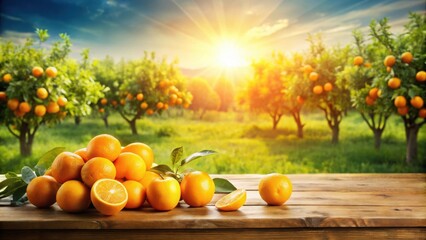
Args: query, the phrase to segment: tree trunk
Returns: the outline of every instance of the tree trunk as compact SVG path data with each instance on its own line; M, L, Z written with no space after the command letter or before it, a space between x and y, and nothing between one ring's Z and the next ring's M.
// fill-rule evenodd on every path
M303 132L304 124L302 124L300 113L300 111L296 111L292 112L293 117L295 122L297 126L297 137L301 139L303 139L304 135Z
M199 120L202 120L206 112L206 110L204 109L202 109L199 117Z
M104 115L102 118L103 121L106 128L110 127L109 126L108 121L108 115Z
M81 121L81 117L79 116L75 116L74 121L75 121L75 125L78 125L76 126L80 125Z
M134 135L138 135L136 124L136 119L132 119L134 120L128 121L128 122L131 128L132 134Z
M376 150L379 150L381 146L381 142L382 138L383 129L375 129L373 130L374 134L374 146Z
M406 128L407 139L406 148L406 161L408 164L412 163L417 160L417 148L418 150L417 138L420 127L420 125L418 124L413 124L407 127Z
M335 125L333 125L331 129L332 129L332 139L331 143L334 144L338 144L339 140L339 124L335 123Z
M31 133L31 129L28 124L29 123L23 122L20 128L19 140L20 144L20 152L21 156L30 156L32 153L32 149L33 141L36 129L33 133Z

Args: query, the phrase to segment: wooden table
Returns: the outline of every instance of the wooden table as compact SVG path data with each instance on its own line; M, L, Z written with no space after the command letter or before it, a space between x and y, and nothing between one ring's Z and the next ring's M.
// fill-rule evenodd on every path
M293 194L286 205L277 207L266 206L257 192L257 186L261 175L220 175L232 181L238 188L246 188L248 195L246 205L236 212L220 212L215 209L214 204L200 208L190 208L182 202L178 208L168 212L156 212L147 207L134 211L123 211L117 215L109 217L102 216L93 209L81 214L70 214L62 212L57 206L49 209L37 209L29 204L22 207L0 206L0 239L162 239L234 239L350 239L385 239L426 239L426 174L297 174L289 176L293 183ZM213 203L222 195L216 195L212 202Z

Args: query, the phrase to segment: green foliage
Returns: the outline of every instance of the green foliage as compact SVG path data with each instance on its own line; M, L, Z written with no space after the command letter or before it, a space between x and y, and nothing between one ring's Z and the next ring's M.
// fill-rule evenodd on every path
M192 93L193 98L192 103L190 109L194 111L201 111L200 118L202 118L204 114L207 110L218 110L220 106L220 97L213 89L205 79L199 78L195 78L190 80L188 84L188 91Z

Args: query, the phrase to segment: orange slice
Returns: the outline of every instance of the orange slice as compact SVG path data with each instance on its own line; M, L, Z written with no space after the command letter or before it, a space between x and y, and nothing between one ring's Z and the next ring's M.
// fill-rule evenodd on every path
M246 201L246 191L243 189L238 189L224 196L217 201L215 205L219 210L224 211L234 211L238 210L241 206L243 206Z
M127 203L128 199L128 194L126 189L124 185L118 181L111 179L104 178L96 181L92 187L91 192L91 200L95 208L101 213L105 215L113 215L118 213L124 208Z

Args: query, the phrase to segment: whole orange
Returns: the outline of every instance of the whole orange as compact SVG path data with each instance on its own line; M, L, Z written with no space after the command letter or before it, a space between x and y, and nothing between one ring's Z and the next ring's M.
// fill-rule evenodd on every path
M38 88L36 92L37 97L40 99L46 99L48 96L48 92L45 88L41 87L42 88Z
M61 110L60 109L59 105L55 102L49 102L47 106L47 112L50 113L57 113Z
M375 101L375 99L374 99L370 96L369 95L367 96L366 97L365 101L368 106L370 106L374 105Z
M316 72L311 72L309 75L309 79L312 81L317 81L319 77L319 74Z
M83 159L78 155L70 152L62 152L55 158L51 166L51 171L52 175L59 183L63 183L69 180L80 179L80 173L84 163Z
M420 118L426 118L426 108L423 108L419 110L418 115Z
M118 179L122 179L140 181L144 177L146 170L146 165L142 158L138 155L134 153L130 152L122 152L118 157L114 163L116 170L116 178Z
M84 161L84 162L88 162L86 161L90 160L87 153L87 148L83 148L76 150L74 153L80 156Z
M12 79L12 75L8 73L4 75L3 76L3 80L5 83L9 83Z
M56 202L56 195L60 185L53 177L46 175L40 176L31 180L27 187L26 192L29 202L39 208L46 208L52 205Z
M418 109L422 108L423 104L424 104L424 100L419 96L414 96L410 101L410 103L413 107Z
M284 204L290 197L292 193L292 184L290 180L285 176L281 174L276 173L272 173L267 175L261 179L258 187L259 193L261 197L264 201L270 205L274 205L278 206Z
M139 142L134 142L136 143L132 143L124 147L121 151L122 152L130 152L134 153L138 155L144 160L146 165L146 169L148 170L151 168L152 164L154 161L154 154L152 149L146 144Z
M90 189L81 182L76 180L71 180L62 184L58 191L56 196L56 200L58 205L63 211L68 212L80 212L85 210L89 207L91 202L90 195Z
M398 107L397 110L398 114L402 116L404 116L408 114L409 110L410 109L406 106L402 106L404 107Z
M46 70L46 72L47 76L51 78L55 78L57 75L57 69L54 67L48 67Z
M316 85L315 87L314 85L313 92L313 93L318 95L322 93L323 91L323 87L320 85Z
M399 108L401 107L405 107L407 102L405 97L403 96L397 96L394 101L394 103L395 107Z
M422 82L426 81L426 72L424 71L420 71L418 72L417 72L416 76L416 80L420 82Z
M136 95L136 99L139 101L142 101L144 97L145 96L141 93L139 93Z
M102 157L110 160L111 161L115 161L121 152L121 145L118 139L117 140L114 136L107 134L102 134L96 136L90 140L87 147L87 151L89 159L96 157Z
M13 111L17 110L19 106L19 100L15 98L11 99L9 99L7 103L8 108Z
M144 177L139 181L146 189L150 183L156 178L160 178L160 174L159 176L157 173L150 171L146 171Z
M124 208L128 209L132 209L139 208L142 206L146 199L146 188L139 182L132 180L128 180L124 182L123 183L123 184L127 191L128 195L128 199L127 203Z
M379 97L378 93L379 89L376 87L375 87L369 90L369 96L374 99L377 99Z
M385 57L384 61L384 65L387 67L391 67L395 64L396 60L396 59L393 55L389 55Z
M33 66L32 72L33 76L37 78L42 76L44 72L43 68L42 68L38 66L34 67Z
M92 187L93 184L98 180L104 178L115 179L116 175L116 169L113 163L109 160L105 158L99 157L94 157L96 158L92 158L84 164L84 165L81 169L81 178L82 180L87 186Z
M399 88L401 84L401 80L399 79L400 78L395 77L391 78L388 82L388 85L391 89L395 89Z
M43 105L36 105L35 109L34 107L34 112L36 116L41 117L45 115L46 113L46 107Z
M57 103L60 107L64 107L68 102L67 98L63 97L65 96L61 96L59 97L58 98Z
M21 102L19 105L19 111L23 113L27 113L31 111L31 105L30 107L29 103L25 102Z
M362 65L364 60L363 59L361 56L356 56L353 61L353 64L357 66L358 66Z
M324 88L323 86L324 91L328 92L332 91L333 87L334 86L330 83L328 81L325 85L324 83Z
M179 202L181 196L181 192L179 182L175 179L171 177L165 177L163 178L156 178L148 185L147 190L147 198L152 207L156 210L161 211L167 211L171 210L177 206Z
M413 55L409 52L404 52L401 56L401 61L408 64L412 62L413 58Z
M212 179L207 173L199 171L195 171L189 173L185 175L180 185L181 187L181 195L183 200L189 205L193 207L201 207L207 205L212 199L214 195L215 191L215 185Z

